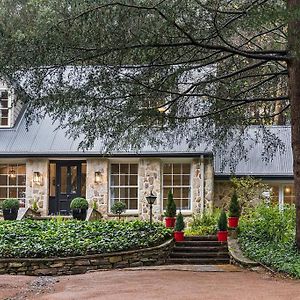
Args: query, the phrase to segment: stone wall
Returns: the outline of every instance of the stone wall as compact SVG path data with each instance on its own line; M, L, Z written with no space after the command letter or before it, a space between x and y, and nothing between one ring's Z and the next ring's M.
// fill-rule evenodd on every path
M191 189L192 187L191 194L191 209L193 213L201 213L203 208L203 200L204 202L203 195L203 178L202 178L204 174L202 174L204 169L202 163L203 165L204 161L200 159L195 159L192 161L191 168Z
M214 191L214 207L219 208L223 208L227 207L227 206L230 201L233 190L231 182L229 180L227 181L216 181L214 185L215 186Z
M26 161L26 167L26 206L29 207L31 206L34 200L36 200L38 204L39 210L43 215L48 215L49 199L48 195L50 194L48 189L49 183L48 184L49 178L49 163L48 159L31 159ZM40 172L42 176L42 180L41 184L33 183L33 172Z
M152 248L143 249L105 254L91 255L75 257L51 258L45 258L41 259L37 258L9 259L0 259L0 274L36 275L64 275L85 273L92 270L108 269L154 265L160 265L165 264L173 247L174 243L172 239L163 244Z
M205 211L212 211L212 210L214 206L213 199L214 201L214 177L213 158L211 157L205 159L204 168L204 207Z

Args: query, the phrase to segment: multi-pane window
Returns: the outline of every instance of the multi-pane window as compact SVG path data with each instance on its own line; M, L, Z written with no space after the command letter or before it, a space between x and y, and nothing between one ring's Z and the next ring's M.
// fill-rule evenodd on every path
M164 210L166 207L169 190L173 193L173 197L176 204L177 209L184 210L191 210L190 191L190 163L165 163L163 166L163 204Z
M121 201L125 203L127 210L138 210L138 164L130 163L115 163L111 164L110 187L110 192L111 206L117 201Z
M8 127L9 125L9 105L8 92L3 90L1 91L0 89L0 127Z
M0 164L0 201L9 198L15 198L19 199L21 204L26 202L25 201L26 179L26 164Z

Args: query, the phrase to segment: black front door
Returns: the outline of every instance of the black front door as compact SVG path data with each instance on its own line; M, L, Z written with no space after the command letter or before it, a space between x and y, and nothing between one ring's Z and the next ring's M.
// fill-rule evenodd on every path
M70 204L72 200L76 197L80 197L81 193L81 162L65 161L60 161L62 162L57 162L56 167L56 176L57 180L56 189L56 207L57 213L62 215L66 215L70 214Z

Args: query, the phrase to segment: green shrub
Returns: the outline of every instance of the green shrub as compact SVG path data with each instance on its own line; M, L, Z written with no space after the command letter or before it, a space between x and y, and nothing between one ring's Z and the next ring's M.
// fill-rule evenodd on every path
M39 208L38 207L37 200L34 200L32 204L32 210L36 211L37 212Z
M220 214L220 216L218 222L218 230L221 231L227 231L227 218L226 214L224 210L222 210Z
M88 201L84 198L79 197L75 198L71 201L70 208L73 209L88 209Z
M18 199L10 198L9 199L5 199L2 204L2 209L8 210L11 209L19 209L19 201Z
M183 231L185 226L182 213L180 211L177 216L175 226L174 231Z
M171 191L169 191L168 195L168 199L166 209L165 216L168 217L175 217L176 215L176 206L175 202L173 198L173 195Z
M58 222L55 220L39 221L31 220L20 220L22 221L0 222L0 257L27 257L31 258L36 257L60 257L107 253L111 252L124 251L149 247L156 246L171 238L172 231L168 229L161 223L153 223L137 220L128 222L108 221L95 221L91 222L71 220L61 220Z
M229 206L229 216L232 217L240 217L241 212L241 208L239 204L237 194L235 190L234 190Z
M121 215L124 211L125 213L126 208L126 204L125 203L120 201L116 201L111 208L111 210L113 213L118 215L119 218L119 220Z
M295 243L295 226L296 222L295 209L294 205L285 205L283 210L279 210L279 206L272 206L268 207L264 205L260 205L241 218L240 225L239 242L242 249L247 256L276 270L287 273L300 279L300 256Z

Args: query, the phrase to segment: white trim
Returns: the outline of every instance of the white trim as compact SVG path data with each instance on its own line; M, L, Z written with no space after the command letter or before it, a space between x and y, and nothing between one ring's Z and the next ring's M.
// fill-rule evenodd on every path
M3 108L6 110L8 110L8 115L7 122L8 120L8 125L1 125L0 123L0 129L4 129L11 128L13 124L12 123L13 108L12 101L12 95L13 95L9 88L3 88L5 87L1 88L0 89L0 94L3 91L7 91L8 95L7 102L8 100L7 108ZM0 115L0 122L1 124L1 119L2 117ZM1 111L1 107L0 109Z

